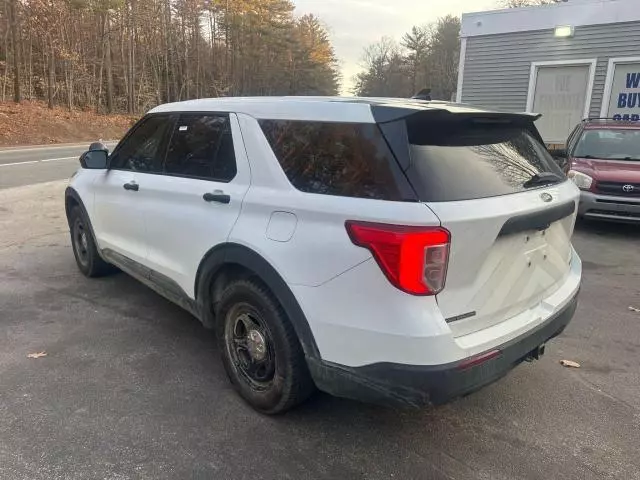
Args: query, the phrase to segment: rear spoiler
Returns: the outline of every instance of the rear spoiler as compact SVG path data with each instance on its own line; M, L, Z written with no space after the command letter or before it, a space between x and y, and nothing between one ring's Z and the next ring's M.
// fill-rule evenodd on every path
M462 117L496 119L504 119L511 122L524 121L531 121L536 122L543 114L524 112L513 112L494 110L487 110L459 104L437 103L433 101L433 108L418 109L409 107L382 105L371 105L372 114L376 123L381 124L409 118L416 119L424 118L425 120L441 117L443 120L448 117L452 119ZM445 104L449 108L440 108Z
M498 124L503 123L507 126L511 125L528 130L533 137L544 147L544 142L533 122L542 116L539 114L489 111L451 104L450 108L436 108L422 109L373 105L371 106L376 122L403 171L408 169L411 162L408 147L408 135L411 128L421 121L430 122L436 122L441 125L448 122L470 121L479 123Z

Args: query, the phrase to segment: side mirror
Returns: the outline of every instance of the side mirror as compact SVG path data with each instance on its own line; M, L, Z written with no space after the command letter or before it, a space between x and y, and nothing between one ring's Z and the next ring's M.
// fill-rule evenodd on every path
M554 158L566 158L567 154L567 150L562 148L558 149L550 149L549 152Z
M108 150L89 150L83 154L80 158L80 163L82 168L89 169L106 169L108 164Z
M108 148L101 142L93 142L89 147L89 151L98 150L103 150L108 152Z

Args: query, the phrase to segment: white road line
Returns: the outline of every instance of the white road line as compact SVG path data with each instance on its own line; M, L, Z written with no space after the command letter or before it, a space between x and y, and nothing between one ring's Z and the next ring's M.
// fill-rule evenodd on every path
M78 156L67 157L55 158L49 159L45 159L39 161L41 162L49 162L62 160L75 159L79 159L80 155L76 155Z
M12 163L0 164L0 167L12 166L30 164L38 163L49 162L64 160L75 159L79 158L79 154L78 156L66 157L47 159L18 162Z
M12 163L0 164L0 167L11 166L19 165L24 164L29 164L36 163L40 162L37 160L33 160L35 161L28 161Z

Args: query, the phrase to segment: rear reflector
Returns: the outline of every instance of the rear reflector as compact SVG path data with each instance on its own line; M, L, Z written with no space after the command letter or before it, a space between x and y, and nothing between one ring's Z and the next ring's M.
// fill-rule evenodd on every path
M458 364L457 369L464 370L472 367L477 366L501 355L502 352L499 350L493 350L476 356L468 358Z
M353 221L348 221L344 224L353 243L358 246L369 249L385 275L394 286L408 293L416 295L434 295L442 291L445 282L449 251L450 235L447 230L437 227L426 227L395 225Z

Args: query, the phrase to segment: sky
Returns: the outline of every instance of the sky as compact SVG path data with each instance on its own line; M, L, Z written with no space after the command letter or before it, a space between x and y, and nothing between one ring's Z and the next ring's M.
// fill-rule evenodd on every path
M359 66L364 48L385 36L398 40L415 25L423 25L435 21L439 17L451 14L458 16L464 12L479 11L496 8L497 0L293 0L296 6L296 14L314 13L325 23L329 30L336 54L340 62L342 77L342 94L349 94L353 85L352 77L361 70Z

